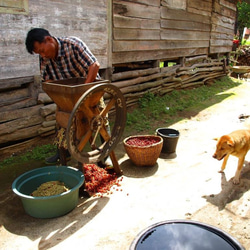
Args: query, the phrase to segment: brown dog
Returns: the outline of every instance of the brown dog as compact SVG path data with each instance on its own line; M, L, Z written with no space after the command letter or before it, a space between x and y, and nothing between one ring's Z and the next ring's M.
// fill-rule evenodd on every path
M242 129L243 130L238 130L234 131L227 135L224 135L218 138L214 139L217 140L216 150L213 156L214 158L218 160L222 160L224 158L221 168L220 173L225 169L229 155L237 156L238 160L238 165L233 181L234 184L239 184L239 180L245 157L250 148L250 130Z

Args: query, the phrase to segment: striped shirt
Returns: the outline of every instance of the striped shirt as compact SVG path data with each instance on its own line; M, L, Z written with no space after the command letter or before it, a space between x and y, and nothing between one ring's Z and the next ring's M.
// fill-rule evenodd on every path
M97 61L97 60L83 41L78 38L74 37L65 37L57 38L53 37L58 41L58 55L55 60L51 59L43 58L40 55L40 66L41 76L44 81L51 80L58 80L71 78L76 77L86 77L88 73L88 67Z

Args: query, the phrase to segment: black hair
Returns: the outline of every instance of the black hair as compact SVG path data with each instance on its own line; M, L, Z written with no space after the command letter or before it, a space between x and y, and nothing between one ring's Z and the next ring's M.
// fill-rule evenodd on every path
M25 41L27 51L31 54L33 54L34 46L34 42L36 42L36 41L40 43L43 42L46 36L51 36L48 30L41 28L33 28L27 33L26 42Z

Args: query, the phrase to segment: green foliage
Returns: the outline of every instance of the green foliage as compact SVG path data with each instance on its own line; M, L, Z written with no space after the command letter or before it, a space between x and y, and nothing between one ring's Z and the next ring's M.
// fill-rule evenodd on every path
M155 97L153 93L148 92L142 97L144 98L140 98L139 101L139 107L143 108L147 107L150 102L155 99Z
M239 40L241 41L242 39L243 31L245 27L250 27L250 4L243 1L241 3L240 0L237 4L238 15L237 18L237 23L238 27L237 27L239 31Z
M250 41L248 40L243 39L241 43L243 45L250 45Z
M23 162L26 162L34 160L40 161L38 160L43 160L49 155L54 154L52 153L56 151L56 146L51 144L46 145L38 146L28 151L24 154L21 154L17 156L13 156L6 159L1 162L0 163L0 169L4 167L5 166L15 164L19 164Z
M213 85L209 86L206 85L196 88L184 90L175 90L163 96L157 96L150 92L146 93L143 97L139 99L139 103L138 108L132 111L127 113L127 118L126 131L133 129L138 132L146 131L151 129L155 130L154 124L158 123L163 122L166 126L179 120L180 118L180 113L187 111L191 108L203 109L205 105L210 105L220 100L225 97L218 94L239 84L238 80L232 81L229 77L225 77L220 79L213 83Z

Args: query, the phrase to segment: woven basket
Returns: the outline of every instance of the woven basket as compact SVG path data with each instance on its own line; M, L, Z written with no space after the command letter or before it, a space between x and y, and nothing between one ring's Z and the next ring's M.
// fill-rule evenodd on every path
M161 152L163 144L163 141L162 137L155 135L137 135L135 136L131 136L124 139L123 144L127 154L133 163L137 166L154 166ZM151 139L151 138L156 140L159 141L155 143L147 146L141 146L131 145L127 144L127 141L132 138L137 138L141 139L146 138Z

